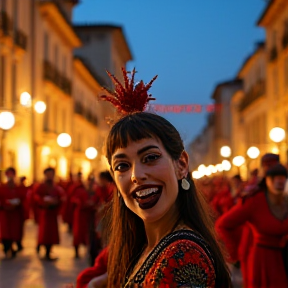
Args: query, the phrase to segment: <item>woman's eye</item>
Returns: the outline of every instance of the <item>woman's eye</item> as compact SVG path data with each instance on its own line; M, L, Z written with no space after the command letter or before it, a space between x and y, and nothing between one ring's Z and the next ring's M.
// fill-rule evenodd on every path
M120 163L116 165L114 169L114 171L118 171L122 172L128 170L129 166L129 164L125 163Z
M152 162L158 159L159 157L160 159L160 155L158 154L148 154L150 155L146 155L143 160L144 163L148 162Z

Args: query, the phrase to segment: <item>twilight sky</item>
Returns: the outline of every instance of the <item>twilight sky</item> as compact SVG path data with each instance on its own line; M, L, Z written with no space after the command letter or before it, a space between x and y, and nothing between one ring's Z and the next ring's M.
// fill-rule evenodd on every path
M150 91L157 100L152 103L159 104L179 105L190 104L212 104L211 96L217 83L229 80L234 78L246 57L253 51L255 42L265 39L264 30L255 25L265 7L265 0L259 0L140 0L83 0L74 10L74 23L81 23L114 24L123 26L126 38L131 49L134 60L128 63L128 70L136 66L138 80L143 79L146 84L154 75L158 74L158 78L154 83ZM174 124L181 134L186 145L201 132L206 122L206 113L197 114L189 113L173 114L167 113L162 115Z

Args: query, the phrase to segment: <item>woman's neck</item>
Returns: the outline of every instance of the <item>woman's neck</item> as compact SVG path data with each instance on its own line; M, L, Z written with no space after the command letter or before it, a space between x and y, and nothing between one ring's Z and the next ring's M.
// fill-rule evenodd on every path
M145 223L144 221L146 235L147 237L148 244L147 245L147 250L152 250L159 242L162 238L173 231L179 220L179 212L175 204L169 211L166 215L157 221L152 223Z
M278 194L278 195L273 193L268 190L267 197L268 195L269 202L273 205L281 205L284 201L284 193Z

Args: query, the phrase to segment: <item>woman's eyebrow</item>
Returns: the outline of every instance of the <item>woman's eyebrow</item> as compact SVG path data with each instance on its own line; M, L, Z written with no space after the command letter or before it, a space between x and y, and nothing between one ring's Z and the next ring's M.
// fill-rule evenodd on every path
M127 155L123 153L118 154L114 155L113 155L112 159L113 158L114 161L116 159L127 158Z
M150 149L155 148L159 149L159 147L154 145L149 145L147 146L146 146L142 148L139 150L138 149L137 155L139 155L146 151Z

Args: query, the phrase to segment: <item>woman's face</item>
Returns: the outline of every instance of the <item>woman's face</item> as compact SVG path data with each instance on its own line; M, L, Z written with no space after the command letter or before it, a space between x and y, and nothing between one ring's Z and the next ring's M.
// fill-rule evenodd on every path
M178 181L187 175L188 167L188 157L186 152L183 152L179 160L176 161L171 158L160 141L154 138L145 138L136 142L129 142L126 148L119 148L113 153L111 163L114 174L116 184L127 207L141 218L145 222L152 222L157 221L173 210L174 211L176 199L178 194Z
M286 177L281 175L278 175L273 177L269 176L266 177L266 184L270 193L277 195L282 195L284 192L286 182L287 178Z

